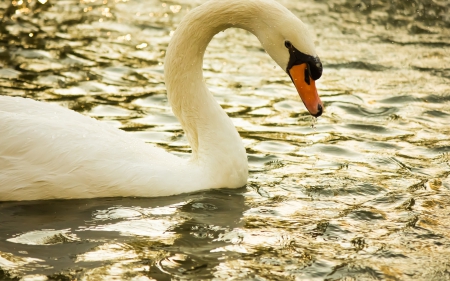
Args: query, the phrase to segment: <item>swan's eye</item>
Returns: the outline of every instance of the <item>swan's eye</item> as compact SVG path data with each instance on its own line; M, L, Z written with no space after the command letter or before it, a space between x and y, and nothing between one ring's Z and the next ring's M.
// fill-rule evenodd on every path
M285 41L285 47L289 49L292 48L292 43L291 45L290 41Z

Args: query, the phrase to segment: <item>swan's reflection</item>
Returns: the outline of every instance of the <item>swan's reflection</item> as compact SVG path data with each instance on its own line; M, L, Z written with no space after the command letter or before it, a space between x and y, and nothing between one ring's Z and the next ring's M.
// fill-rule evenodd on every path
M171 197L146 199L140 198L117 198L94 200L42 201L26 202L5 202L0 204L2 223L0 227L0 267L6 276L37 274L52 276L59 274L76 278L81 276L106 278L114 276L122 278L124 275L137 277L142 276L159 280L169 279L174 276L188 276L194 273L196 277L212 277L212 271L224 254L223 248L236 242L224 237L234 229L240 227L242 217L247 208L244 203L243 189L233 190L225 189Z

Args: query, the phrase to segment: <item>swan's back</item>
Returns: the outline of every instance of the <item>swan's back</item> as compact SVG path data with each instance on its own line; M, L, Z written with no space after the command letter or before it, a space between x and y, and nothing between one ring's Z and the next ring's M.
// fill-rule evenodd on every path
M108 196L148 196L151 188L151 196L174 194L176 191L154 189L159 181L179 170L183 162L177 157L131 136L126 133L111 126L57 105L21 98L0 96L0 187L0 200L28 200L46 198L86 198ZM20 198L20 194L26 194L26 198ZM167 189L173 188L167 183Z

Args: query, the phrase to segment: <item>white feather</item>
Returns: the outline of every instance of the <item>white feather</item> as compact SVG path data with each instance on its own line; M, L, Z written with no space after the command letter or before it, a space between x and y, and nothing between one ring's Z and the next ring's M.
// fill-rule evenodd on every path
M182 159L133 137L125 132L93 119L59 106L17 97L0 96L0 200L29 200L63 198L83 198L125 196L162 196L213 188L229 187L236 188L245 185L248 177L248 167L245 149L239 136L231 121L207 89L202 76L203 54L212 37L220 31L233 26L244 28L254 33L274 60L285 70L289 57L283 41L290 40L300 50L309 54L315 54L312 41L302 22L279 3L269 0L212 0L191 11L181 22L174 35L167 51L165 67L165 76L169 101L187 136L193 151L191 159Z

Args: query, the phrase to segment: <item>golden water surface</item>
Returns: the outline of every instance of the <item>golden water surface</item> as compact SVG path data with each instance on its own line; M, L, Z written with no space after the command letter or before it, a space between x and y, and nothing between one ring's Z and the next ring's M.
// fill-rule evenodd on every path
M314 125L286 74L266 54L255 37L246 31L231 29L217 35L208 48L204 62L204 76L211 91L232 119L243 139L249 157L250 177L247 186L237 190L216 190L164 198L124 198L0 203L0 280L13 280L171 280L450 280L450 2L446 0L289 0L281 0L283 4L309 25L314 34L317 51L324 65L323 77L316 82L326 110ZM184 14L204 1L112 0L4 0L0 5L0 95L27 97L64 106L124 130L130 134L181 156L188 156L190 147L167 102L163 79L164 57L171 35Z

